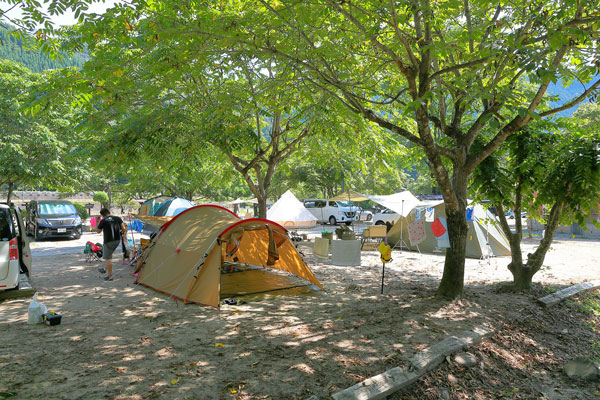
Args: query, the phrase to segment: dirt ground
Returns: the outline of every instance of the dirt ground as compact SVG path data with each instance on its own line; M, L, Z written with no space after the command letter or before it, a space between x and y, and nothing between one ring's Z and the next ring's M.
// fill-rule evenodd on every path
M43 304L62 315L61 326L26 325L29 299L6 300L0 304L0 398L108 399L306 399L315 394L320 399L395 366L402 366L417 352L451 334L485 323L497 329L498 334L470 351L478 357L479 366L466 370L447 362L405 392L392 395L391 399L598 399L600 388L595 384L569 381L561 373L562 364L575 356L589 354L600 359L600 311L581 306L600 299L600 294L592 292L546 310L536 305L533 299L571 284L600 278L600 241L558 238L548 255L545 268L533 278L538 283L532 293L506 294L497 292L500 282L511 280L506 258L466 261L465 299L448 303L433 298L442 273L444 256L393 251L393 262L386 267L384 295L380 295L381 267L376 252L363 252L361 267L335 267L313 256L311 242L301 242L300 251L327 292L304 295L280 294L244 299L244 304L222 307L220 311L195 305L184 305L144 287L134 285L130 267L117 264L114 282L103 282L96 269L101 263L87 264L80 249L85 240L100 241L100 235L85 234L80 244L67 241L34 243L33 283ZM525 253L531 251L534 241L525 244Z

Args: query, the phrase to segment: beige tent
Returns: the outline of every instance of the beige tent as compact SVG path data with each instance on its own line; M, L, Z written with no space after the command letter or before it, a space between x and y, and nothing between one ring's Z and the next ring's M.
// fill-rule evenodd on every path
M446 250L440 247L440 242L433 233L432 226L436 218L446 218L443 201L433 203L421 203L412 208L405 218L401 217L388 232L388 243L392 245L396 244L414 251L431 252L438 250L442 251ZM467 222L468 226L466 256L472 258L479 258L491 256L510 256L510 246L506 237L500 228L494 216L480 205L469 204L471 218ZM412 242L409 233L409 224L418 220L423 224L424 238L418 243ZM430 220L427 221L427 209L430 209ZM449 246L448 241L445 246Z
M281 197L271 208L267 210L267 218L285 227L294 229L299 228L312 228L316 226L317 218L304 207L303 203L298 200L292 192L288 189Z
M290 240L286 229L271 221L257 218L242 220L226 208L210 205L191 207L161 227L159 234L154 238L142 258L142 265L136 282L184 301L219 307L220 299L223 295L248 294L306 285L307 281L323 289ZM273 270L285 271L293 275L279 273Z

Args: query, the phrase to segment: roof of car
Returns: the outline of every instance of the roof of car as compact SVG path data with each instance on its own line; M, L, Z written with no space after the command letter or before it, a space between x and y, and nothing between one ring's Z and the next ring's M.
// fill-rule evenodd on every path
M71 203L71 201L67 200L31 200L40 203Z

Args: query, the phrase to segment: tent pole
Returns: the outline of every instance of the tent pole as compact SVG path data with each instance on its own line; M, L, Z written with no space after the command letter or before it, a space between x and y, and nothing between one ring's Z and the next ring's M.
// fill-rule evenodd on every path
M402 200L401 209L401 216L402 218L400 220L401 224L401 229L400 236L401 246L400 250L402 253L402 245L404 244L403 239L403 223L402 219L403 217L404 218L403 212L404 204L404 200Z

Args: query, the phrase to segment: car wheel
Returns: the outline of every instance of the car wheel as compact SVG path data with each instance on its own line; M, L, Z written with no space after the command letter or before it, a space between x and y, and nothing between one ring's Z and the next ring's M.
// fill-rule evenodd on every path
M329 223L332 225L336 225L337 222L335 217L334 216L330 216L329 219Z
M382 220L378 220L375 224L376 225L385 225L385 224Z

